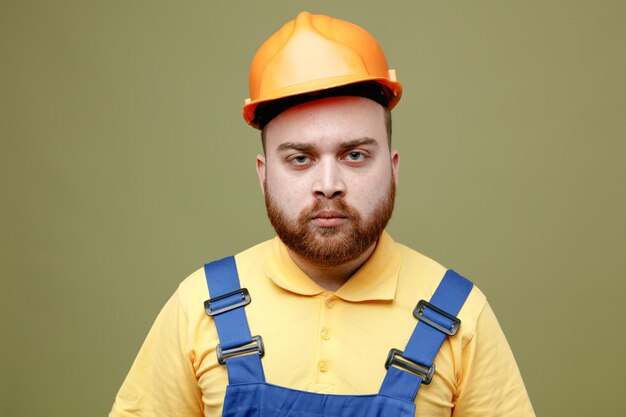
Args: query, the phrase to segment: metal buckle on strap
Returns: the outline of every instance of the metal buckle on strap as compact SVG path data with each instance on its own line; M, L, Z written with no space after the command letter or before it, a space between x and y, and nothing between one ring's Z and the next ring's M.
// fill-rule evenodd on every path
M444 311L424 300L420 300L413 312L414 317L421 321L442 332L450 336L455 335L459 328L461 321L456 317ZM427 307L444 317L452 321L451 325L447 328L424 316L424 312Z
M247 289L242 287L241 289L219 296L210 299L205 301L204 305L206 313L210 316L214 316L234 309L248 304L251 302L251 298ZM238 294L242 295L241 296L241 301L216 309L212 309L211 304L216 302Z
M411 372L421 377L423 381L422 384L428 385L432 380L435 370L435 365L433 364L429 367L419 364L408 359L403 356L403 351L393 348L389 352L384 368L389 369L390 366L394 365L398 367Z
M256 336L252 337L252 341L244 345L239 346L228 349L222 350L221 344L217 344L216 351L217 357L219 365L225 365L225 360L232 357L243 355L248 353L257 352L262 358L264 355L264 347L263 342L261 336Z

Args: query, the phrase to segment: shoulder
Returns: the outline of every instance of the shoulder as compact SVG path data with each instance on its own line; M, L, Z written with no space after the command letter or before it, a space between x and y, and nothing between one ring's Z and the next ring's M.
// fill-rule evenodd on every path
M401 263L398 287L398 296L402 297L402 293L413 294L413 300L418 299L430 300L448 269L440 263L421 253L400 243L396 243L397 250L400 254ZM488 303L486 297L475 283L458 315L462 323L464 344L472 338L477 326L480 317ZM468 279L473 282L472 277L464 277ZM461 270L457 272L464 276Z
M191 304L194 305L202 304L208 297L208 289L204 269L204 265L186 277L179 285L177 291L178 298L183 306ZM272 243L272 239L258 244L234 255L239 273L241 275L242 270L254 269L259 267Z

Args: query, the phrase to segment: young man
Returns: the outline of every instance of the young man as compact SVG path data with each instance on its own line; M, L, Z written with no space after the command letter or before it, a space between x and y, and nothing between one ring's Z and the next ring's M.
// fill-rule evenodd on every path
M250 80L251 96L244 107L244 119L262 132L264 154L257 157L256 166L269 217L278 237L208 266L187 278L161 311L117 397L111 416L428 416L535 416L509 346L483 294L468 281L415 251L393 241L384 230L393 210L399 163L399 154L391 149L390 111L398 102L402 90L375 40L365 30L342 20L302 13L265 42L252 63Z

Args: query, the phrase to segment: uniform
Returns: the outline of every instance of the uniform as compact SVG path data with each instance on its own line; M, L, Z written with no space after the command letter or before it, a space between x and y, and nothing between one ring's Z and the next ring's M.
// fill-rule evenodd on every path
M265 347L262 363L268 383L316 393L360 395L377 393L386 374L384 363L391 348L403 349L417 323L412 314L418 299L429 300L446 272L445 268L428 258L396 242L385 231L372 255L350 280L335 292L325 291L306 276L290 258L286 248L278 238L262 243L235 256L241 286L249 290L253 300L245 309L252 335L262 335ZM215 349L219 341L214 322L205 312L204 301L209 298L203 269L195 272L182 283L160 313L119 393L110 416L220 416L228 378L225 367L218 364ZM435 360L436 371L431 384L421 387L416 400L416 416L534 416L524 385L507 342L493 313L481 291L474 286L458 315L461 325L457 334L445 340Z

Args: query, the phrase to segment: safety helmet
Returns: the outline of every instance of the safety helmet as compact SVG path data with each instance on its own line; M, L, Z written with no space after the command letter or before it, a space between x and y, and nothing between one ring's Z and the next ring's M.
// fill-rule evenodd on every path
M352 23L323 15L314 15L308 12L301 12L295 19L287 23L263 43L252 60L249 77L249 88L250 98L246 99L243 108L243 116L246 122L256 128L260 128L259 121L258 107L267 103L299 95L316 94L324 90L361 83L376 85L386 96L387 108L391 109L399 102L403 88L396 78L395 70L389 69L382 49L374 37L362 28Z

